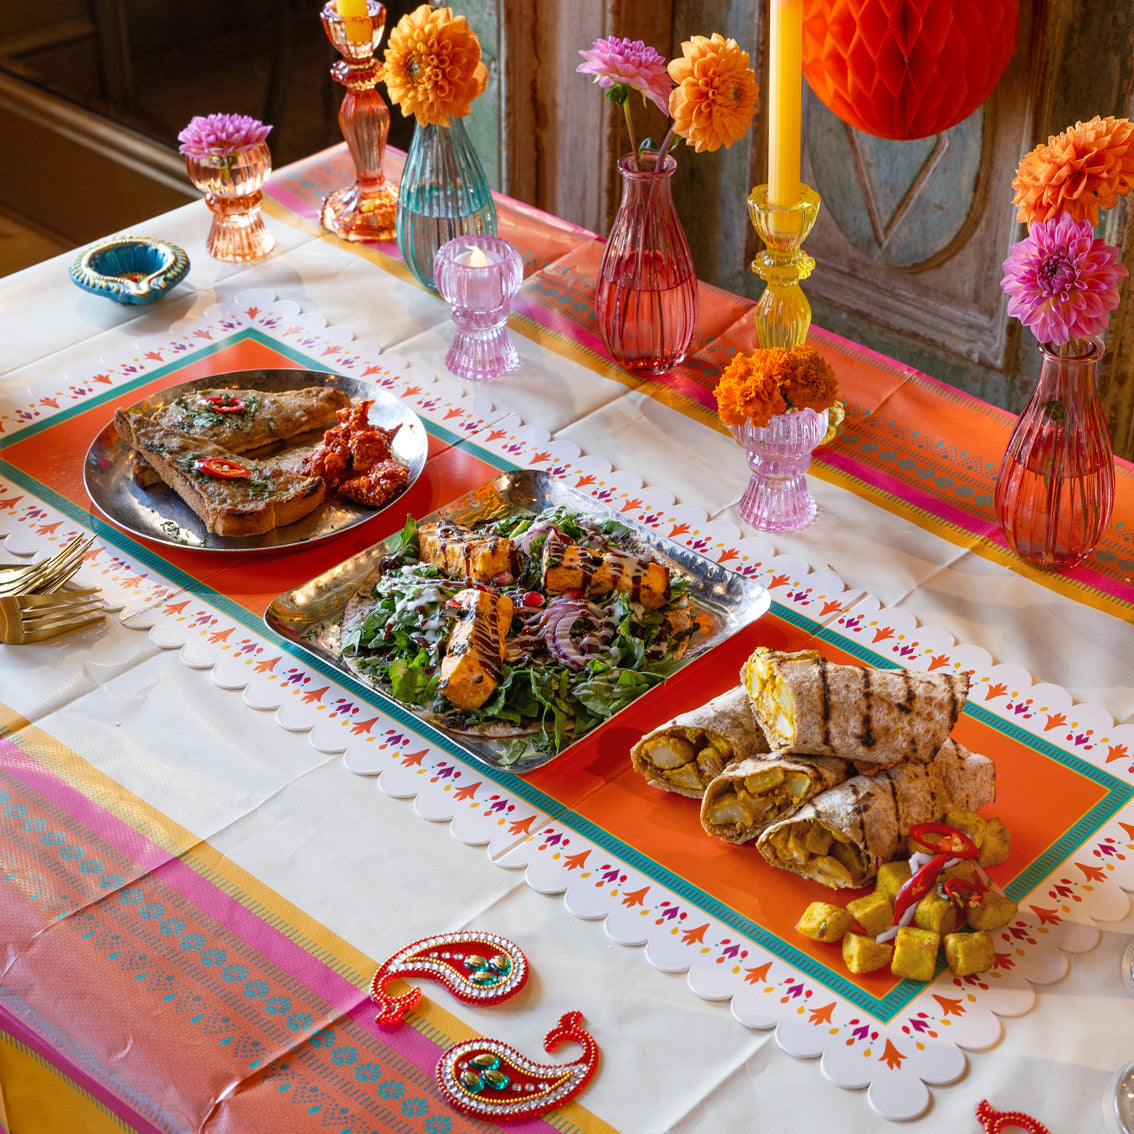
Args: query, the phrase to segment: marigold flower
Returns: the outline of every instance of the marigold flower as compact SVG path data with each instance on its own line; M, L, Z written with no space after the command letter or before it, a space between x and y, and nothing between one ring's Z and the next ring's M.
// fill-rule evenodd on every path
M715 33L710 37L696 36L682 44L682 57L669 62L668 72L677 85L669 96L669 111L674 120L674 132L693 146L696 152L730 146L746 133L755 113L759 89L746 52L740 49L735 41Z
M407 117L413 115L420 125L451 126L451 119L468 116L472 102L484 92L487 84L487 68L482 62L479 42L464 16L454 16L449 8L433 8L424 4L400 19L391 34L384 56L384 75L390 99Z
M577 72L594 76L595 83L604 90L618 85L627 86L639 91L653 102L663 113L668 114L668 102L673 83L667 72L665 60L653 47L648 47L642 42L617 37L595 40L592 49L578 52L586 60L576 68Z
M1032 150L1020 164L1012 184L1016 192L1012 203L1018 206L1017 220L1030 225L1040 221L1049 221L1062 211L1076 220L1086 219L1097 226L1099 209L1113 208L1119 196L1126 196L1134 183L1134 125L1128 119L1102 118L1096 115L1086 123L1080 122Z
M190 156L226 156L245 151L264 141L272 128L249 115L213 114L206 116L194 116L178 136L180 153Z
M813 348L805 344L794 348L763 348L750 355L735 355L723 371L714 392L721 421L730 426L751 425L765 428L772 417L783 413L807 408L819 411L832 407L838 396L837 380L829 363Z
M1001 286L1009 298L1008 313L1030 329L1040 343L1060 344L1089 335L1103 334L1109 321L1109 313L1120 303L1116 282L1127 275L1117 249L1096 238L1089 220L1077 220L1062 212L1052 222L1035 221L1027 238L1013 246L1003 265L1005 273Z

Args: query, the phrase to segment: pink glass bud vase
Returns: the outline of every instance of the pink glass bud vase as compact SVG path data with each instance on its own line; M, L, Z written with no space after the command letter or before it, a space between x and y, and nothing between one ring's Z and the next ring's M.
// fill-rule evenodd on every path
M696 331L699 309L698 283L687 239L672 199L671 180L677 164L668 154L660 168L656 168L657 154L645 153L638 161L631 153L617 163L622 179L622 199L603 254L596 290L595 313L601 337L611 358L629 372L646 375L664 374L683 361Z
M805 475L811 463L813 451L825 437L828 427L828 411L804 409L773 416L766 427L747 425L733 427L734 435L747 451L747 460L752 476L738 504L739 513L746 523L759 530L775 532L795 531L807 526L815 517L817 508Z
M1113 451L1096 384L1097 368L1106 348L1099 338L1086 337L1069 344L1076 349L1065 354L1043 345L1040 378L1010 437L996 483L995 511L1009 547L1021 558L1044 569L1064 570L1085 562L1106 532L1113 510L1115 486Z
M212 222L205 248L211 256L221 261L242 262L260 259L271 251L275 242L261 215L262 187L271 171L271 157L267 142L262 142L231 154L185 155L188 176L197 188L204 193L206 203L212 215Z

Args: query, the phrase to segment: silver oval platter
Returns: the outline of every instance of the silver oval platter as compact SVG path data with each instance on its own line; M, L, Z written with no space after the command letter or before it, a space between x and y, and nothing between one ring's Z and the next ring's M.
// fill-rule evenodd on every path
M108 518L131 533L161 544L217 552L241 552L277 550L331 538L370 519L381 510L355 503L333 492L309 517L258 536L222 537L208 532L203 521L164 483L142 488L131 473L131 452L110 422L93 440L84 463L84 483L92 501ZM387 429L399 427L392 446L395 458L410 470L403 495L422 473L428 456L429 437L420 418L394 397L361 380L330 373L287 369L264 369L222 373L171 387L137 404L156 410L180 397L204 389L251 389L274 393L324 385L338 389L349 396L353 405L371 399L370 424ZM287 463L296 460L322 440L322 429L312 434L282 442L267 455Z

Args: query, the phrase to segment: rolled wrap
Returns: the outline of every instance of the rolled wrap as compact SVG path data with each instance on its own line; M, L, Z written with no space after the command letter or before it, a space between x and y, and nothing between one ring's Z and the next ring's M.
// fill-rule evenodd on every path
M967 673L924 673L902 669L890 670L831 663L815 651L785 653L761 647L754 651L742 668L741 680L753 701L755 713L773 750L787 749L802 753L837 756L868 764L927 763L933 759L951 732L967 700L969 681Z
M731 762L752 755L769 751L766 739L754 716L751 701L744 687L737 686L703 705L679 715L643 737L631 750L632 767L655 786L688 797L701 798L707 785Z
M848 761L834 757L801 755L790 752L775 752L748 758L730 764L705 788L700 815L702 826L708 833L734 843L746 843L756 838L770 824L793 813L797 808L823 791L844 781L853 771Z
M920 823L940 821L950 807L973 811L995 799L995 770L991 759L972 753L951 739L943 745L935 760L928 764L902 764L871 775L857 775L815 797L788 818L773 823L759 836L756 846L769 863L837 889L865 886L876 876L879 865L903 855L910 826Z

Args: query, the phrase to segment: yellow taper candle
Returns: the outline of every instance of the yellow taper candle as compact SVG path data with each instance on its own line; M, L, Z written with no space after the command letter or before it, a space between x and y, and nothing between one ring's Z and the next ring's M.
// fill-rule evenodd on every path
M348 41L352 43L366 43L371 37L371 28L365 24L355 21L368 16L367 0L336 0L336 8L340 17L347 21L345 28Z
M799 200L801 131L802 64L802 16L803 0L770 0L769 147L769 205L792 206Z

